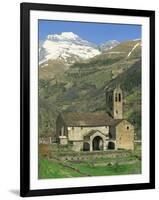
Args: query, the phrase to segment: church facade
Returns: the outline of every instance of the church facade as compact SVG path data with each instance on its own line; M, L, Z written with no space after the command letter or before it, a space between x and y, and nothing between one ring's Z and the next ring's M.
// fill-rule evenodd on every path
M106 91L106 108L107 112L91 112L93 113L66 112L60 114L56 121L56 137L58 142L63 145L71 144L74 151L100 151L124 149L129 150L134 150L134 126L127 120L123 118L123 96L121 88L118 87L110 91Z

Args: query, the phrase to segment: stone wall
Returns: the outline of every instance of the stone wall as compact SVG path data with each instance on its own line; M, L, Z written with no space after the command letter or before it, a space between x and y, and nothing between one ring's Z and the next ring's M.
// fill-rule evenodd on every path
M73 143L72 150L74 151L78 151L78 152L82 150L83 150L83 141L74 141Z
M59 136L59 140L61 145L67 145L68 144L68 140L66 136Z
M116 127L116 148L121 149L128 149L133 150L134 148L134 127L126 120L124 120L120 122Z
M50 137L40 137L39 140L39 144L51 144L52 142L52 138Z
M68 132L68 140L71 141L76 141L83 140L84 135L85 135L92 130L97 130L101 132L105 135L108 135L109 131L109 126L100 126L98 127L69 127L67 128Z
M111 151L109 150L110 151L100 152L81 152L75 155L75 154L62 155L62 154L57 158L63 161L67 160L74 161L91 160L93 160L105 158L124 158L131 155L131 151L119 151L121 150L116 151L116 150Z

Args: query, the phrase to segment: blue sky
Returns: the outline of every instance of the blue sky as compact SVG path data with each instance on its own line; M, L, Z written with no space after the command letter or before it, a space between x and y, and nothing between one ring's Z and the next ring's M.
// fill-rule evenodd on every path
M122 41L136 39L141 38L141 26L139 25L133 25L113 24L94 23L80 22L73 22L55 21L49 20L51 21L45 20L39 20L39 38L40 40L44 40L48 34L59 34L62 32L72 32L78 35L83 39L88 40L88 41L96 44L100 44L106 41L111 40L117 40L121 42Z

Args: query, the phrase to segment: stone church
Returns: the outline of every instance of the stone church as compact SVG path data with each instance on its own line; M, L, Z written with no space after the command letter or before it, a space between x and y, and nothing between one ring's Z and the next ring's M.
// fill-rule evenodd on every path
M113 90L106 90L106 108L107 112L104 113L100 112L85 113L73 112L65 112L60 114L57 119L56 124L56 135L58 142L62 145L71 144L74 151L100 151L124 149L129 150L134 150L134 126L130 122L123 118L123 96L122 91L120 87L117 87Z

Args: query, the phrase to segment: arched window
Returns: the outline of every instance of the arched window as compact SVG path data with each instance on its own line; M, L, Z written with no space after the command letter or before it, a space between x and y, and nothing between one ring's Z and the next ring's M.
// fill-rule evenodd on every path
M115 149L115 143L111 141L108 143L108 149L111 149L109 150L114 149Z
M90 151L90 144L88 142L84 142L83 145L83 150L86 151Z
M121 101L121 94L120 93L118 94L119 102Z
M117 103L117 93L115 93L115 100Z

